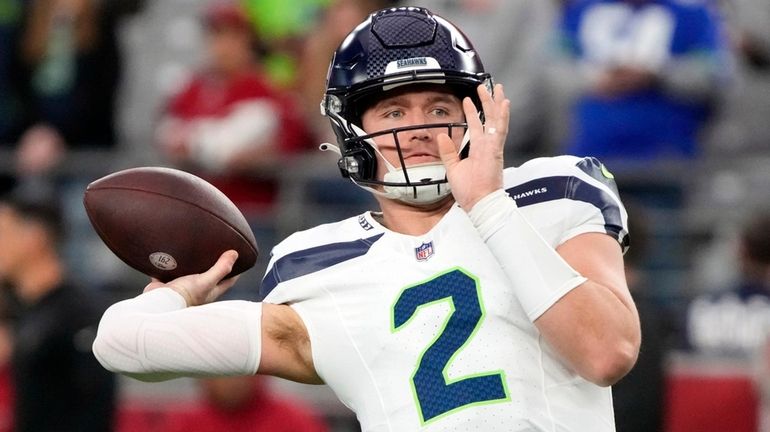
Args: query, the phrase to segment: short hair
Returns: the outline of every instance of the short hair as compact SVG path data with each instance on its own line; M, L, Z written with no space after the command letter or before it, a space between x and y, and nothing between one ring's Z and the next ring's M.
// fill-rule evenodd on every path
M65 230L65 225L63 219L63 213L57 198L34 194L22 193L16 191L0 196L0 205L6 205L25 220L34 222L44 227L52 236L54 241L58 241L63 237Z

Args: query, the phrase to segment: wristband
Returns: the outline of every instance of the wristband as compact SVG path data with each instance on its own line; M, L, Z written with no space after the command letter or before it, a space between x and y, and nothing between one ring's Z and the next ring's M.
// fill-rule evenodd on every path
M504 190L500 189L488 195L478 202L468 213L471 221L507 276L520 303L530 320L534 321L564 295L587 280L571 267L542 237L519 211L514 200L510 198Z

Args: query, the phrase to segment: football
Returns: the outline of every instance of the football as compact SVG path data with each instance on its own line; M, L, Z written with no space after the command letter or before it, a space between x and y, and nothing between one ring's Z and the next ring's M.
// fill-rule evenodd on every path
M180 170L158 167L139 167L116 172L94 181L87 186L83 200L86 212L95 231L110 250L125 263L144 274L166 282L184 275L200 273L209 269L223 252L230 249L236 250L239 256L229 277L239 274L254 266L258 255L258 248L253 234L243 214L222 192L206 181L194 175Z

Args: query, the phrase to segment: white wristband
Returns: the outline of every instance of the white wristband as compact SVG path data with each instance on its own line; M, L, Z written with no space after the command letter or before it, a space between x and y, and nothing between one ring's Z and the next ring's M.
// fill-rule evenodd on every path
M478 202L468 213L469 217L484 241L510 280L519 301L530 320L534 321L569 291L587 280L571 267L542 237L523 216L519 211L514 201L501 189L488 195Z

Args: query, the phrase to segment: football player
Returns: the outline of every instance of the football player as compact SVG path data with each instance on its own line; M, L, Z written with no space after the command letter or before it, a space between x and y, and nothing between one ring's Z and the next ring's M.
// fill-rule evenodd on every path
M321 107L337 135L337 145L323 144L324 149L338 152L341 174L374 194L381 209L294 234L275 247L261 289L264 302L213 301L233 280L222 281L236 257L230 250L205 274L186 276L166 284L151 282L140 296L113 305L104 315L93 351L106 368L145 380L165 379L183 375L268 374L308 383L326 383L356 414L364 431L614 431L610 386L628 372L636 360L640 342L639 318L625 282L622 254L628 241L625 213L610 173L596 159L567 156L535 159L515 168L503 169L503 145L507 132L509 105L501 85L494 85L470 42L455 26L423 8L407 7L377 11L350 33L333 56Z

